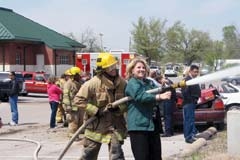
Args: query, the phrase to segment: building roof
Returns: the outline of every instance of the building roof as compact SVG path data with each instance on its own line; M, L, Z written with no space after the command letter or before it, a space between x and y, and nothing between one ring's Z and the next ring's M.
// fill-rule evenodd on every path
M55 49L73 50L76 48L84 48L85 46L80 43L65 36L59 33L29 19L25 17L14 12L10 9L0 7L0 41L12 40L17 41L28 41L32 42L43 43L50 47L50 48Z

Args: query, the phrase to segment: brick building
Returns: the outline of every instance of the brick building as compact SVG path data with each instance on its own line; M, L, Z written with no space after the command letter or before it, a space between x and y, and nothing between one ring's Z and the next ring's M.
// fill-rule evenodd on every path
M75 56L76 50L77 50L86 47L80 43L65 36L54 31L31 20L14 12L10 9L0 8L0 71L44 71L50 74L60 75L68 68L75 65Z

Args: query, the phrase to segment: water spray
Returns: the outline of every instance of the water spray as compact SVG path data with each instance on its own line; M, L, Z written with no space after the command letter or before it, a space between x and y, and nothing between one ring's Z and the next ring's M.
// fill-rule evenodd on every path
M186 84L187 86L201 83L208 82L224 78L228 76L232 76L235 75L240 74L240 65L233 67L222 70L212 73L199 77L192 79L186 82Z

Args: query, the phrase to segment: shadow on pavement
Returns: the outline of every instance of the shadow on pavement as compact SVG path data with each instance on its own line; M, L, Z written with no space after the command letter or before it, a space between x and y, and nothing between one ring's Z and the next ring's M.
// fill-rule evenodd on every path
M27 97L25 98L29 97L42 98L48 98L48 95L46 94L29 94L26 96L20 96L23 97Z

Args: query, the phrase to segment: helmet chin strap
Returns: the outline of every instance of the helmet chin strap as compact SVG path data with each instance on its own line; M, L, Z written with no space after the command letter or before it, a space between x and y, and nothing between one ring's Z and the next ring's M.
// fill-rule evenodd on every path
M105 71L104 70L103 75L112 81L114 81L114 80L118 75L119 77L119 73L117 71L116 75L113 76L109 74Z

